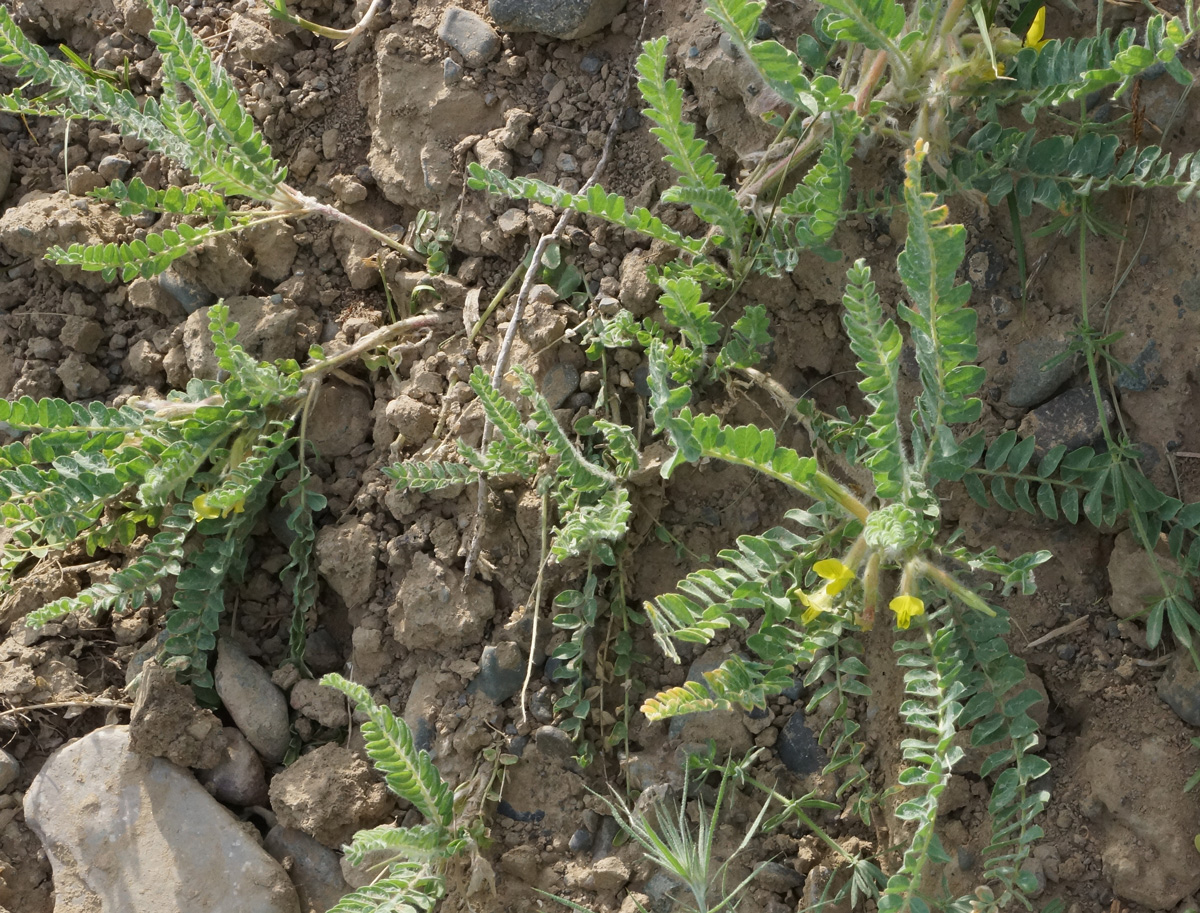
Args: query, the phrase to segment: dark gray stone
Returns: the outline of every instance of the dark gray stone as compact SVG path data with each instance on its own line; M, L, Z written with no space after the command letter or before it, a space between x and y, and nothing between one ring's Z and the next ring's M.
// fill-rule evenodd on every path
M814 733L807 727L803 712L797 709L789 718L780 732L775 749L784 765L794 774L803 775L818 773L827 764L827 758Z
M574 760L576 752L575 744L567 733L553 726L546 725L538 728L533 735L534 740L540 754L546 759L556 761L565 767L573 767L578 766Z
M569 842L568 847L573 853L581 853L590 849L593 841L593 835L585 828L578 828L572 835Z
M794 869L781 863L773 861L768 861L762 865L756 878L756 883L767 890L777 894L785 894L789 891L800 888L804 882L804 877Z
M1157 685L1157 693L1182 720L1193 726L1200 726L1200 675L1189 653L1179 649Z
M304 653L304 661L312 672L317 675L333 672L342 671L344 661L335 639L325 628L318 628L307 636Z
M686 887L683 882L663 871L657 871L647 881L644 889L651 902L650 909L655 913L670 913L677 903L689 895Z
M524 680L526 665L524 653L516 643L506 641L494 646L490 645L483 648L480 663L480 672L467 688L470 693L481 693L497 704L507 700L519 691Z
M586 36L608 25L626 5L626 0L489 0L489 12L500 29L511 32L537 32L560 39L572 39Z
M263 765L258 755L242 733L236 727L225 727L221 760L211 769L198 771L197 776L199 781L213 797L224 804L236 806L266 806L269 800L268 788Z
M159 287L166 292L180 304L189 315L203 308L216 303L217 297L203 286L184 277L173 269L169 269L158 276Z
M620 830L619 824L613 816L605 815L601 817L594 835L592 847L592 861L598 861L610 855L613 851L613 844Z
M107 155L102 158L97 169L100 176L109 182L116 180L126 181L132 169L132 164L128 158L118 155Z
M1136 358L1118 372L1115 382L1117 387L1130 392L1143 392L1166 383L1156 366L1162 361L1154 339L1150 339Z
M1034 338L1018 345L1013 355L1014 378L1007 394L1007 403L1018 408L1029 408L1042 404L1075 374L1078 356L1068 357L1047 370L1044 365L1067 350L1070 341L1062 338Z
M438 30L438 35L441 40L461 54L466 65L473 68L483 67L499 53L500 47L499 34L480 16L458 7L450 7L445 11Z
M1105 413L1102 419L1097 409L1095 397L1090 387L1069 389L1028 414L1019 426L1018 433L1021 437L1036 436L1035 458L1039 458L1052 448L1061 444L1070 450L1085 446L1096 446L1103 442L1104 429L1113 419L1113 408L1107 394L1101 394Z
M551 367L546 373L541 385L541 393L547 400L551 409L559 409L569 397L579 389L580 377L578 370L570 364L560 363Z
M340 862L340 855L299 830L278 825L270 830L262 845L269 854L286 867L295 886L303 908L321 911L329 910L338 903L343 896L352 890L343 877ZM291 865L287 865L285 859L291 859Z

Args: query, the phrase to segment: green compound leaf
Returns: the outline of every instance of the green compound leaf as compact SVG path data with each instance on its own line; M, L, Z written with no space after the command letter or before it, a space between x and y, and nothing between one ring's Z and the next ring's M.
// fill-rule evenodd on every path
M530 199L558 209L570 209L585 215L591 215L659 240L693 255L701 256L707 243L704 238L693 238L669 228L659 219L642 207L629 213L624 196L608 193L598 186L593 186L584 194L573 194L535 179L523 177L510 178L499 171L486 169L476 162L469 164L469 186L473 189L485 189L492 193L518 199Z
M907 487L908 466L900 432L899 358L903 341L894 322L884 318L881 304L869 268L861 258L849 271L847 287L843 300L843 322L850 340L851 348L860 359L857 365L861 375L858 385L872 411L868 417L871 432L867 439L870 449L865 461L874 476L877 496L881 498L897 498Z
M416 750L408 724L394 716L388 707L376 704L365 687L349 681L334 672L321 678L321 684L337 689L351 699L368 718L362 727L368 755L383 774L388 787L398 796L408 801L430 822L447 829L453 821L453 795L433 764L427 752Z

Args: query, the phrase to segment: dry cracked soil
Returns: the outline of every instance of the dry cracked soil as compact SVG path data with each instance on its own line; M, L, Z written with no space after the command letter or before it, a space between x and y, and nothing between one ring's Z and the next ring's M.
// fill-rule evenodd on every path
M491 490L479 574L462 586L475 493L399 494L379 470L397 458L445 456L459 437L478 442L483 418L466 381L474 365L492 366L512 305L511 295L476 341L450 332L401 348L394 371L355 369L327 385L310 422L320 491L328 497L315 549L322 585L307 657L314 671L347 671L406 719L451 783L469 782L487 748L518 756L486 814L492 880L455 876L443 910L554 910L540 889L600 911L671 910L673 886L617 834L601 793L679 787L681 749L711 736L722 752L764 747L753 773L786 794L834 792L813 742L827 711L806 714L802 688L772 700L765 715L726 714L670 728L635 712L640 699L739 648L732 635L671 665L639 627L628 739L581 768L553 704L562 691L544 657L561 639L543 621L527 700L518 699L533 628L527 603L538 572L539 496L517 484ZM325 910L362 875L341 865L337 849L359 828L416 818L394 802L364 759L341 700L278 667L286 654L290 603L276 576L288 558L278 509L255 536L248 578L230 595L216 670L224 706L206 711L150 661L165 611L161 604L109 619L73 618L33 631L22 620L30 610L111 573L123 556L66 555L19 579L0 605L0 907L13 912L239 909ZM760 84L693 0L583 4L604 21L587 36L563 39L498 26L483 0L394 0L349 48L273 21L247 1L188 0L184 15L244 89L244 100L299 187L385 230L432 209L455 234L448 275L432 281L444 309L467 310L491 299L556 213L464 189L463 170L471 160L577 189L598 164L611 122L619 126L602 182L685 232L700 228L692 214L655 202L671 180L627 83L639 36L670 35L670 66L725 172L735 174L772 140L756 111ZM158 280L123 284L59 270L40 258L49 245L128 238L139 229L83 195L116 176L160 187L189 181L176 165L105 125L0 118L0 395L122 401L161 394L214 371L205 308L224 297L253 353L271 360L350 342L389 319L386 287L403 302L430 277L394 256L372 267L373 243L315 218L217 242ZM943 506L970 546L1053 551L1034 596L1007 599L1015 624L1010 647L1030 664L1052 795L1031 862L1040 905L1060 900L1068 913L1195 909L1200 882L1200 803L1182 787L1200 759L1188 741L1200 724L1200 682L1186 654L1148 648L1139 618L1147 565L1124 531L1031 520L954 497ZM1116 379L1113 417L1143 449L1150 478L1186 501L1200 500L1200 204L1146 196L1109 198L1104 212L1126 235L1090 245L1093 298L1130 265L1120 292L1103 304L1108 330L1124 332L1114 353L1133 368ZM1052 378L1036 369L1065 346L1079 316L1078 252L1072 241L1032 240L1029 261L1041 263L1023 301L1007 217L963 205L981 361L988 372L982 427L990 434L1022 427L1048 439L1097 432L1079 402L1086 377L1068 360ZM851 217L835 237L843 263L804 262L790 278L749 282L732 305L766 304L774 341L763 369L793 394L808 393L825 409L860 405L838 311L846 263L867 257L886 303L900 299L889 217ZM792 503L784 488L736 469L707 465L638 478L625 570L630 604L654 597L736 538L775 525ZM27 32L50 48L62 41L99 65L124 70L136 92L153 88L158 68L137 0L6 0ZM601 378L573 334L586 309L538 289L520 329L515 360L534 373L566 422L592 409ZM730 873L733 881L765 861L741 909L787 913L819 896L834 860L822 842L790 823L755 840ZM562 244L593 302L615 298L639 316L655 312L645 267L666 255L634 234L576 218ZM969 759L941 803L952 893L972 887L986 830L988 784ZM1196 105L1162 80L1142 86L1145 121L1171 149L1200 145ZM587 657L595 712L584 735L601 745L626 699L601 625ZM762 389L734 387L707 392L704 404L734 422L773 423L786 443L808 444ZM647 445L643 352L617 350L608 367L621 413ZM878 788L890 780L901 726L869 701L852 709L866 732L868 771ZM814 3L771 0L763 28L788 42L812 23ZM869 826L833 812L819 820L845 846L886 846L886 816ZM193 887L232 878L220 845L260 890L225 908ZM900 180L895 150L855 163L861 186L895 190ZM722 820L716 855L733 848L762 800L747 791ZM343 27L357 14L344 2L300 0L296 13ZM109 799L176 802L152 821ZM553 568L548 592L579 584L580 567ZM1051 7L1051 29L1084 31L1065 5ZM124 688L141 671L136 701ZM171 825L195 819L191 837Z

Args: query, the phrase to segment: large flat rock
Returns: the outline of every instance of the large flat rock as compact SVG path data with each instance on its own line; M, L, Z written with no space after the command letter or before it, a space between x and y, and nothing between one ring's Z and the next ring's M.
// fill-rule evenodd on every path
M58 913L300 913L296 892L283 868L253 839L231 813L213 799L187 771L164 759L143 757L131 750L128 726L106 726L54 752L25 794L25 820L43 843L53 871Z

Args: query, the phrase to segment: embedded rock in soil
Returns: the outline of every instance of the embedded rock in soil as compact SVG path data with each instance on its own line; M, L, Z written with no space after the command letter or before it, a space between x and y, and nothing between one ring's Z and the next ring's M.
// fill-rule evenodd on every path
M272 282L282 282L289 278L299 248L294 238L295 230L284 223L266 223L248 229L245 233L245 237L250 246L253 255L255 269L260 275Z
M1067 351L1069 344L1068 339L1039 337L1021 343L1017 346L1012 359L1013 379L1007 394L1007 403L1018 408L1027 408L1039 405L1051 397L1075 372L1078 355L1067 357L1051 368L1044 367L1047 362Z
M302 679L295 684L289 696L290 705L301 714L328 728L344 728L349 723L345 698L336 690L323 685L312 679Z
M480 672L467 689L469 693L479 692L498 704L507 700L519 691L524 680L526 669L525 654L515 642L506 641L494 646L490 645L483 648L480 660Z
M438 414L434 408L410 396L403 394L387 403L385 413L388 424L397 432L403 435L405 447L420 447L428 440L437 426Z
M379 252L379 243L355 227L340 223L334 227L331 236L332 246L339 259L351 288L357 290L367 290L379 284L381 277L378 269L371 266L368 259Z
M650 279L647 272L651 264L660 265L659 258L644 250L634 249L623 258L620 268L620 286L619 297L621 305L636 317L644 317L653 311L657 301L659 289Z
M1132 532L1126 529L1116 537L1107 568L1111 591L1110 608L1118 617L1127 619L1144 612L1152 604L1162 598L1163 592L1155 566L1155 560L1137 542ZM1166 574L1177 574L1179 570L1177 564L1165 553L1165 549L1158 549L1156 557Z
M309 417L308 430L309 441L323 459L329 459L347 455L367 440L372 428L371 406L367 394L361 390L339 381L329 381L324 383Z
M271 299L248 296L229 298L225 303L229 310L229 319L239 326L235 339L252 357L265 361L296 357L300 331L297 308L275 303ZM194 377L216 379L218 367L209 325L210 319L208 306L192 312L186 321L183 340L188 367Z
M359 754L333 743L327 743L299 759L272 779L270 786L270 803L282 825L302 830L329 848L336 848L350 841L357 830L382 824L392 809L392 802L386 789Z
M625 8L627 0L489 0L489 13L501 29L510 32L536 32L556 38L567 40L587 36L609 25L618 13Z
M445 567L422 551L413 556L413 565L400 587L397 597L388 608L388 617L394 627L397 641L408 649L428 649L442 652L478 642L483 636L486 624L495 614L494 596L490 588L477 580L471 580L463 591L461 573Z
M227 638L222 638L218 645L218 657L215 669L215 689L239 729L268 763L276 764L282 761L288 750L290 739L290 728L287 699L263 668L247 656L239 646Z
M70 353L54 371L62 384L64 398L74 401L94 398L108 390L110 384L107 376L77 353Z
M108 726L94 731L52 754L27 792L24 804L25 820L42 841L53 868L56 897L55 913L93 913L96 909L136 913L300 913L296 893L282 867L263 850L231 814L206 793L186 771L163 759L149 759L131 750L128 726Z
M1186 650L1179 649L1157 684L1157 693L1180 718L1192 726L1200 726L1200 675L1191 656Z
M501 46L499 36L489 24L479 16L461 8L451 6L444 12L438 31L438 37L462 56L464 62L468 67L477 68L483 67L499 53Z
M343 896L351 891L342 874L339 855L302 832L288 827L275 826L267 834L263 844L265 850L287 868L299 897L301 908L307 913L323 913L336 905Z
M453 678L446 673L422 672L414 679L409 697L404 707L403 718L411 731L414 743L419 750L431 750L436 733L436 722L444 700L441 696L443 691L452 685Z
M1189 771L1179 763L1179 752L1165 738L1154 736L1135 745L1099 743L1089 749L1081 766L1083 780L1090 785L1091 800L1084 813L1092 820L1091 833L1100 846L1105 876L1116 895L1154 910L1168 910L1200 888L1200 865L1196 864L1196 849L1192 844L1200 814L1200 797L1182 792Z
M31 23L44 33L47 38L65 43L74 50L85 56L96 44L100 35L108 33L116 8L111 0L22 0L15 6L15 12L24 27Z
M165 758L183 767L212 768L220 762L224 746L222 726L214 713L197 705L191 688L176 681L173 673L164 669L156 662L146 662L130 719L131 748L143 755Z
M197 771L197 778L209 793L221 803L239 806L265 806L269 800L264 767L262 761L244 735L236 727L224 727L221 757L210 769Z
M241 57L248 61L269 67L290 57L296 52L296 46L288 36L275 33L273 26L275 22L265 9L253 8L247 12L236 14L229 19L228 26L230 34L229 45Z
M380 33L376 46L376 79L361 82L360 101L367 107L371 142L367 158L371 173L386 198L399 206L443 209L448 217L457 203L458 193L447 193L446 178L455 171L453 149L466 135L482 135L502 124L501 105L486 106L484 93L473 87L445 86L440 68L428 65L415 50L408 35L396 27Z
M119 217L115 210L90 200L71 197L67 192L52 193L36 192L27 194L15 205L7 209L0 218L0 244L17 257L41 264L46 250L55 245L67 248L73 243L88 244L114 240L120 232ZM70 278L92 277L100 282L84 282L87 287L97 290L108 286L97 273L85 273L73 267L62 267L62 271Z
M786 767L793 773L799 775L815 774L824 768L828 760L816 737L806 724L803 711L797 707L781 730L775 746L776 752Z
M1098 445L1103 439L1104 429L1113 418L1113 408L1107 394L1103 394L1104 416L1100 416L1092 390L1088 387L1069 389L1028 414L1020 424L1018 431L1020 437L1036 436L1035 456L1039 458L1055 446L1064 445L1069 451L1080 447Z
M378 549L377 535L371 527L355 519L343 526L322 528L317 535L315 546L317 569L349 609L357 609L366 605L375 591L375 574Z
M105 337L104 327L94 319L73 315L65 320L59 337L63 345L83 355L90 355L94 354Z

